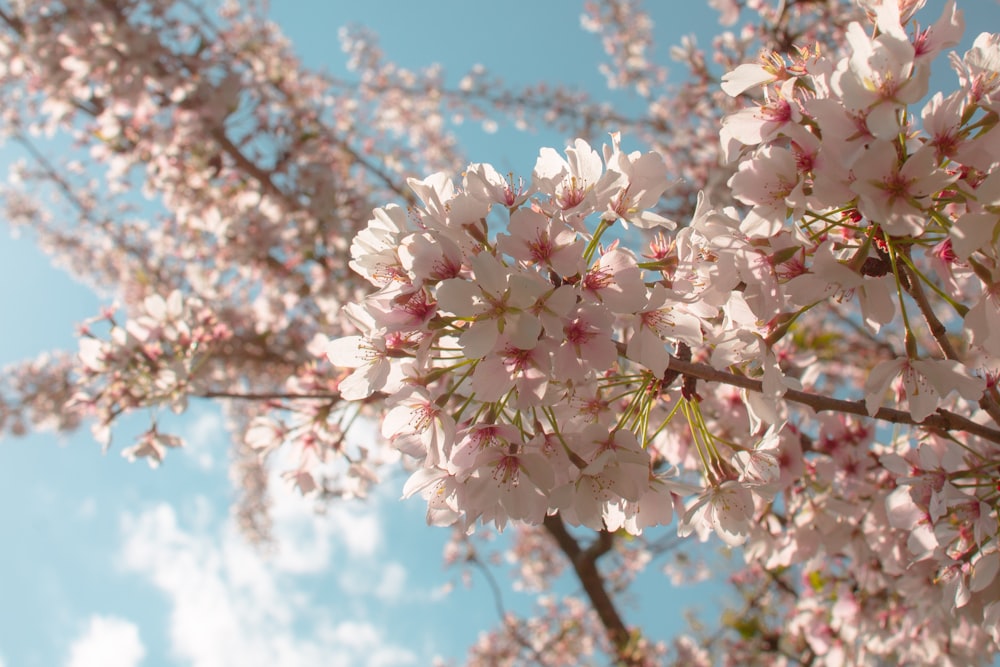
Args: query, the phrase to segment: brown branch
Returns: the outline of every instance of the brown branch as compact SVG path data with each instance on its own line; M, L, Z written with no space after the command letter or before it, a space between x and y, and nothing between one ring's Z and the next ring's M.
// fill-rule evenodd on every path
M614 543L614 537L609 531L600 531L596 540L584 550L569 532L559 514L544 518L544 526L571 563L592 606L607 631L619 664L626 665L640 665L632 651L632 635L624 623L609 593L605 588L603 578L596 566L597 560L611 549Z
M224 152L246 173L259 183L266 192L280 199L290 206L293 210L301 208L301 204L293 200L292 197L279 188L273 181L270 174L247 157L243 153L226 134L224 126L216 126L209 129L210 134Z
M75 188L61 175L54 165L39 149L29 137L18 128L11 136L14 141L29 153L31 157L42 169L44 176L48 177L62 195L83 217L88 219L95 225L91 214L93 207L86 205L76 192Z
M5 23L21 37L23 38L25 30L23 21L20 18L13 14L9 14L2 8L0 8L0 19Z
M410 205L416 205L416 200L414 193L404 184L396 182L390 174L362 156L345 141L338 138L331 131L327 138L348 155L353 162L361 166L384 184L388 189L404 199ZM201 33L204 38L208 40L219 39L222 31L217 27L212 19L204 9L193 2L183 2L183 4L197 16L201 25L209 26L214 34ZM286 101L292 101L288 93L282 86L274 84L274 88L279 92ZM252 63L244 59L243 64L250 69L254 69ZM239 57L238 53L234 54Z
M926 323L942 354L949 360L959 361L960 358L951 341L948 337L946 328L937 316L932 307L921 284L921 278L915 271L904 265L909 284L907 291L915 300ZM995 423L1000 424L1000 405L990 397L989 393L984 393L978 402L979 406L991 416Z
M340 392L318 393L304 393L300 394L280 392L266 392L256 393L252 392L205 391L190 394L197 398L213 399L217 398L243 400L323 400L340 401Z
M940 409L920 422L916 421L909 412L883 407L873 414L869 414L864 401L849 401L787 388L782 399L810 407L817 412L828 411L873 418L895 424L902 424L946 431L964 431L1000 445L1000 430L987 427L952 412ZM711 382L721 383L742 388L759 393L763 393L762 382L750 378L725 371L718 370L709 365L684 361L671 355L668 368L679 372L683 375Z

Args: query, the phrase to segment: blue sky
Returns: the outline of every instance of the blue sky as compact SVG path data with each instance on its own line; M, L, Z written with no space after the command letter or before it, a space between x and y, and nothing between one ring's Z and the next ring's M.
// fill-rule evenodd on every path
M175 425L191 444L156 470L126 462L118 453L143 422L124 423L106 457L86 430L65 437L46 433L0 441L0 521L5 537L0 555L0 667L62 666L155 667L179 665L426 665L435 654L459 660L479 632L492 628L498 620L485 581L477 575L472 589L465 589L457 571L443 568L440 556L448 531L425 527L421 501L399 502L402 478L388 480L369 502L336 504L317 517L310 502L275 483L276 552L265 558L243 542L227 518L232 492L227 472L228 439L220 416L210 405L196 403ZM335 39L339 26L354 21L377 31L388 57L412 69L440 61L455 79L476 62L513 83L556 81L600 92L605 87L595 65L603 55L598 38L579 29L579 2L433 3L351 3L301 0L273 5L273 14L307 64L342 75L344 59ZM75 349L74 325L97 312L103 301L50 264L28 238L14 239L4 229L0 234L0 365L54 349ZM674 590L655 567L624 612L658 638L668 638L683 626L683 609L698 604L711 613L718 588ZM485 133L469 125L461 130L469 158L529 174L540 146L562 146L565 137L542 133ZM712 34L715 18L703 3L684 3L684 20L678 20L675 3L653 3L659 61L668 62L667 48L686 33ZM1000 28L998 4L984 1L962 4L978 11L968 24ZM504 602L512 609L525 608L531 599L507 590ZM495 570L502 582L506 565Z

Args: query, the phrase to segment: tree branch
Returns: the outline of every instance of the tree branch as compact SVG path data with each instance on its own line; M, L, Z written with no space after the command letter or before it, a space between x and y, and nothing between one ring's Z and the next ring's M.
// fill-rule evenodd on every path
M614 543L614 537L609 531L600 531L596 540L584 550L579 543L568 531L559 514L544 518L544 526L570 561L592 606L606 629L615 651L618 662L623 665L636 665L640 664L632 651L632 635L624 623L613 601L604 586L604 581L596 566L597 560L611 549Z
M522 635L516 618L509 617L504 605L502 592L496 579L490 569L478 556L473 553L466 560L478 569L483 575L487 582L492 594L495 608L502 625L508 627L515 641L523 648L531 653L536 665L544 665L547 659Z
M949 360L957 361L961 360L951 341L948 337L946 328L937 316L932 307L921 284L921 278L915 271L908 267L903 267L909 279L908 292L915 300L925 321L942 354ZM992 417L995 423L1000 424L1000 405L990 397L988 393L984 393L979 402L980 407Z
M952 412L940 409L920 422L916 421L909 412L885 407L881 408L874 414L869 414L864 401L849 401L787 388L782 399L808 406L817 412L830 411L872 418L896 424L902 424L946 431L964 431L1000 445L1000 430L987 427ZM709 365L684 361L671 354L667 372L676 371L683 375L711 382L716 382L738 387L763 394L762 382L750 378L725 371L718 370Z
M300 394L284 392L261 392L257 393L251 392L205 391L190 394L196 398L214 399L219 398L251 401L260 400L325 400L336 401L340 400L340 392L318 393L304 393Z
M345 141L340 139L331 132L326 137L349 156L351 160L362 167L379 180L390 190L407 201L410 206L417 203L414 193L403 183L396 182L390 174L365 158ZM202 25L206 25L210 27L212 34L204 34L205 38L211 40L221 39L221 31L215 24L204 8L193 2L186 1L182 3L197 16ZM274 89L278 91L286 101L291 101L287 91L279 85L273 84ZM253 63L243 60L244 65L253 70Z

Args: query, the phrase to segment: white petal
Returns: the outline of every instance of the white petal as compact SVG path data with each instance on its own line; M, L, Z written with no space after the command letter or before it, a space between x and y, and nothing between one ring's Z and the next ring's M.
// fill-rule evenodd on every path
M977 592L983 590L993 582L1000 567L1000 554L994 551L984 555L975 563L971 579L970 586L972 592Z
M350 368L355 368L367 364L372 358L373 349L370 342L362 336L347 336L341 338L331 339L327 347L326 352L328 359L336 366Z
M884 395L893 379L898 373L906 359L896 359L881 362L872 369L865 384L866 404L866 409L869 415L874 415L881 407Z
M953 225L950 231L953 249L957 257L964 261L973 253L992 241L994 237L997 221L997 215L981 212L983 213L968 213L960 217Z
M472 359L481 358L493 350L499 334L494 320L486 320L473 323L459 338L459 343L462 347L466 357Z

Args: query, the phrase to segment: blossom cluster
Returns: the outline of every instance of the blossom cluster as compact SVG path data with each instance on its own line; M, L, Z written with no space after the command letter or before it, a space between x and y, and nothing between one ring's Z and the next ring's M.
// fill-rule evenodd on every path
M957 2L949 1L928 28L915 23L922 0L831 0L827 2L709 2L735 30L718 35L706 53L690 38L670 53L687 71L687 83L671 89L655 54L650 20L635 0L587 2L583 28L599 34L608 58L601 68L610 86L639 93L643 113L633 118L572 88L546 84L517 91L478 65L451 91L440 67L411 71L387 60L370 33L355 29L341 35L353 78L341 81L307 73L273 25L227 1L215 21L192 2L81 0L70 3L14 3L0 17L5 131L18 139L65 131L80 158L62 171L43 161L14 175L67 196L68 209L53 214L24 194L4 192L9 220L32 230L45 249L95 286L117 285L121 307L86 324L76 358L44 357L6 372L0 387L0 427L18 434L31 424L70 430L88 416L105 445L117 418L138 410L153 412L153 424L124 455L156 463L181 441L156 426L157 409L183 410L190 397L223 399L237 437L235 460L252 515L265 513L267 458L278 451L290 483L320 497L364 495L384 464L403 459L411 476L403 492L426 498L431 523L520 525L522 580L535 591L558 574L552 526L556 520L600 530L599 541L676 520L679 534L744 546L748 568L734 579L754 605L724 652L732 665L806 655L813 664L978 663L1000 639L997 530L1000 344L999 38L983 33L965 54L950 54L956 90L931 94L930 64L956 45L965 27ZM545 604L540 624L510 618L473 650L474 659L532 659L544 648L571 665L594 648L589 629L604 623L621 658L642 643L565 600ZM579 138L564 153L543 148L527 183L481 163L411 182L412 196L401 175L456 169L456 143L447 120L551 126ZM601 574L617 590L650 561L642 540L616 538L616 571ZM136 220L135 185L162 203L161 221ZM601 152L592 134L613 127L653 152L629 153L616 133ZM700 648L682 639L673 646L680 664L712 664ZM378 410L381 436L346 438ZM374 206L399 196L412 206L379 208L349 246ZM737 65L765 41L770 47L759 62ZM358 274L376 289L361 301ZM90 172L107 176L103 193Z
M424 206L407 211L393 206L380 209L352 244L352 267L380 289L358 306L346 308L360 334L332 340L326 353L334 364L355 369L338 384L345 400L366 399L377 392L390 396L380 431L404 453L422 464L406 484L406 495L421 493L429 501L429 516L434 523L490 521L502 527L510 518L536 524L557 509L576 523L598 528L610 525L634 531L672 518L673 492L682 488L645 446L647 437L636 425L655 423L669 357L664 339L675 345L700 345L703 339L699 318L717 314L701 305L691 275L672 288L645 285L642 266L660 260L637 257L615 241L603 246L598 235L587 232L586 221L594 216L602 233L617 224L668 230L675 224L648 210L670 185L662 161L656 155L623 152L616 136L602 155L580 139L563 156L543 149L528 186L503 176L488 164L470 165L459 188L442 173L410 184ZM490 225L501 210L506 231L490 240Z
M198 299L184 299L179 291L175 291L166 299L154 294L143 301L141 314L122 325L116 321L114 312L109 310L100 318L84 327L79 356L85 372L70 403L77 409L98 418L92 429L96 438L107 447L111 438L110 425L117 414L143 401L153 399L180 413L185 407L201 363L200 346L211 347L227 340L231 334ZM147 458L154 468L162 459L166 448L180 446L179 438L159 432L154 423L135 445L124 450L122 454L133 460L138 457ZM94 331L98 322L107 324L106 339Z
M988 639L978 624L1000 641L1000 605L989 592L997 586L997 478L999 329L996 164L1000 37L983 33L964 56L951 55L959 90L928 96L930 62L959 40L965 26L954 1L929 28L907 28L915 5L873 0L863 3L873 26L848 25L844 57L804 48L789 58L774 53L723 76L723 90L758 102L725 118L720 135L724 152L737 168L727 183L736 206L701 197L693 217L679 224L655 213L671 182L660 156L624 151L616 133L601 154L579 138L563 154L543 148L527 184L486 164L471 164L457 183L442 173L410 182L420 205L380 208L351 246L352 266L378 290L346 311L359 333L331 340L326 353L334 365L351 369L338 384L346 400L385 401L380 431L415 466L403 494L424 496L432 524L539 523L555 512L572 525L637 534L648 526L670 523L679 509L679 534L716 535L770 569L796 566L812 585L792 606L796 632L832 664L888 654L932 661L948 641L956 655L977 656ZM875 599L894 614L915 620L904 646L865 615ZM843 330L871 343L838 358L836 335ZM912 426L892 435L864 424L857 414ZM640 255L627 248L637 229L653 236ZM932 606L914 592L943 587L944 598ZM838 599L855 605L831 620L828 608ZM811 327L838 321L832 338Z

